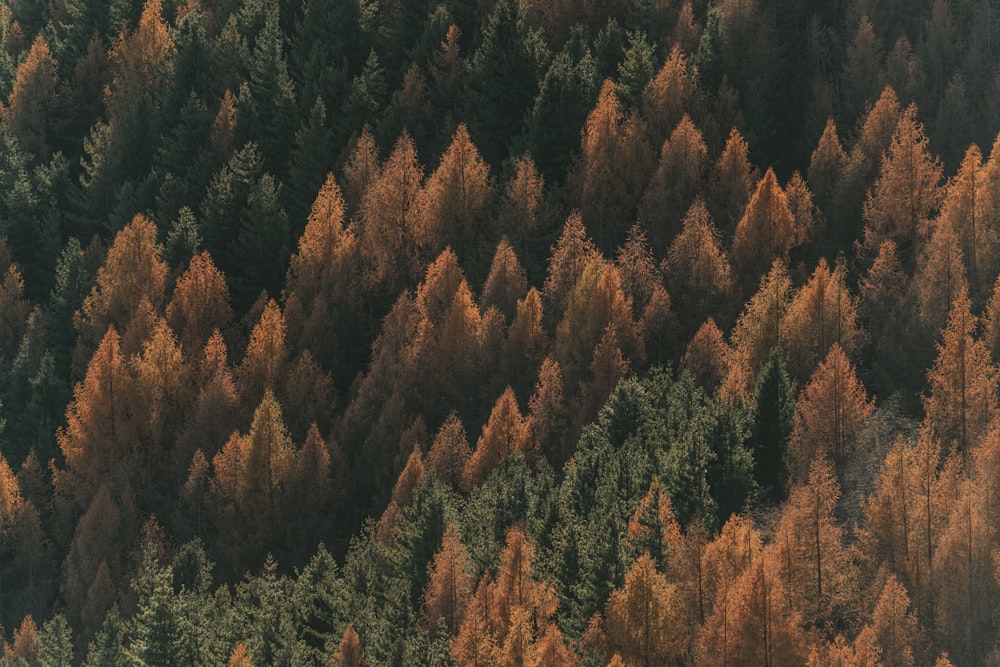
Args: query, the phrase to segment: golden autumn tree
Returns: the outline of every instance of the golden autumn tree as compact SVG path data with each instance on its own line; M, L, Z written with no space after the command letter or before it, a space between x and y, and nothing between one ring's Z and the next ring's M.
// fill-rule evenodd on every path
M463 477L463 488L470 490L482 484L493 470L502 464L507 457L514 454L529 454L528 449L530 438L529 424L522 415L512 390L508 387L497 400L477 442L476 447L466 465Z
M450 655L456 667L489 667L495 664L495 656L497 649L497 639L493 632L489 620L490 601L488 572L484 574L478 585L476 593L469 603L457 636L450 642Z
M5 659L12 664L30 667L41 667L37 643L38 629L32 616L28 614L22 620L21 624L13 630L12 643L4 643L3 651Z
M733 277L727 254L721 246L719 234L709 213L702 200L697 199L686 214L681 233L675 237L669 248L663 267L666 283L677 296L675 305L683 332L690 331L707 317L718 315L727 305L733 290Z
M607 252L616 246L624 234L633 217L652 168L653 154L645 139L641 121L636 114L626 120L616 95L614 81L605 79L596 103L583 128L580 155L569 176L569 186L585 224L593 230L601 248Z
M344 168L344 196L347 209L352 212L358 212L365 192L370 185L380 177L382 167L377 146L371 132L370 126L366 123L363 127L360 135L354 142Z
M552 586L537 577L534 568L536 549L534 541L519 524L507 529L504 545L501 551L496 577L485 592L488 597L487 616L492 633L500 640L502 649L519 648L522 655L528 655L528 641L521 647L514 646L510 636L516 621L521 620L526 627L521 628L521 636L515 638L523 640L526 635L532 639L552 621L558 599ZM476 598L481 593L477 590Z
M707 204L712 216L718 223L727 239L732 236L750 198L757 180L754 169L749 160L749 146L739 131L734 128L730 133L723 151L710 172Z
M266 390L277 391L284 377L287 362L286 331L286 323L280 308L274 301L269 299L252 331L243 360L237 372L238 384L242 397L251 404L259 402Z
M850 551L844 545L844 530L833 515L840 496L840 488L831 462L817 457L808 468L808 476L801 483L792 485L788 500L782 510L781 518L769 549L774 550L775 574L783 580L790 603L806 623L819 625L853 617L857 610L852 606L856 595L857 575Z
M866 221L865 243L873 248L884 240L892 240L901 248L911 251L916 249L918 236L926 236L925 227L932 213L938 209L942 192L940 186L942 171L941 162L929 152L924 128L917 118L917 107L912 103L904 112L897 125L882 163L880 174L864 205L864 217Z
M546 216L546 208L543 177L530 154L525 153L517 161L513 176L508 182L500 203L497 220L501 230L526 254L529 235L536 230Z
M168 24L164 19L161 0L146 0L135 32L127 35L123 29L112 47L110 57L114 67L114 75L105 92L105 104L112 119L121 118L144 92L167 80L169 73L170 58L175 48Z
M449 523L445 528L441 546L428 567L428 582L418 627L428 633L437 634L442 624L445 632L452 635L457 633L462 624L466 609L472 596L473 581L467 555L462 545L459 532L454 524Z
M710 394L714 393L728 373L727 363L730 351L721 331L713 319L709 318L698 330L689 343L680 361L680 369L691 373L699 384Z
M642 554L632 565L626 575L624 588L613 591L609 598L606 612L608 637L611 648L618 653L626 664L647 667L679 663L684 655L688 639L684 619L684 610L675 585L668 582L666 576L657 571L655 561L647 554Z
M847 157L841 145L834 120L830 117L825 125L824 130L811 156L807 174L808 185L815 194L817 203L821 209L829 212L833 203L836 192L837 185L840 180L847 161Z
M472 453L462 421L453 411L443 423L436 434L426 458L427 465L436 472L437 476L456 488L460 487L464 473L465 467Z
M352 624L349 624L344 631L341 642L337 651L332 657L329 663L330 667L364 667L367 663L364 656L359 635Z
M967 149L958 171L945 187L939 224L948 224L957 234L962 254L966 261L970 286L970 294L977 303L986 297L986 293L991 287L989 279L996 271L999 238L995 223L992 198L986 189L991 186L984 169L983 158L978 146L974 144Z
M547 327L551 332L561 320L572 290L588 265L600 256L584 227L582 218L578 212L572 212L564 224L560 235L550 254L547 273L542 292Z
M793 431L789 444L789 468L792 479L806 480L813 459L831 456L839 466L855 450L863 426L874 410L874 401L870 400L851 363L838 344L834 343L798 397Z
M379 173L366 187L360 204L361 236L361 249L370 271L369 282L373 287L385 287L389 292L396 293L395 287L413 277L417 272L418 202L424 171L417 157L416 149L410 136L404 131Z
M508 321L513 322L518 310L518 302L523 299L528 289L527 279L525 271L508 239L504 236L497 245L486 281L484 285L480 301L481 307L486 308L492 306L498 308Z
M734 266L746 282L751 283L766 271L774 260L788 261L788 254L797 241L794 216L789 208L787 197L780 186L772 169L768 169L747 205L744 213L737 225L732 250Z
M559 467L569 455L566 449L566 433L569 422L569 413L564 393L563 376L558 362L547 356L543 361L538 374L538 378L534 391L529 400L529 424L532 436L541 454L545 456L553 467Z
M427 179L419 195L417 233L418 240L433 256L448 245L454 248L464 260L479 259L479 255L492 245L495 238L482 238L485 218L492 204L492 186L488 166L472 142L465 123L459 125L437 168Z
M916 616L910 606L910 598L906 589L893 574L889 574L882 589L872 614L872 628L877 645L881 648L883 663L886 667L902 667L913 664L916 657L921 651L923 640L923 631Z
M780 323L784 316L789 304L791 289L791 281L784 263L776 259L767 275L761 278L759 289L746 304L731 334L730 341L733 349L734 359L742 359L750 374L750 379L755 378L762 365L766 362L772 348L780 344ZM737 369L736 364L730 364L730 373Z
M728 518L718 535L705 546L702 556L702 616L707 617L717 609L723 614L723 619L730 611L727 605L729 591L745 570L760 556L762 549L762 536L750 517L739 514L734 514Z
M648 554L660 571L666 571L677 557L683 540L680 528L673 514L672 503L661 487L658 477L654 475L647 493L636 508L630 521L624 543L627 550L634 555Z
M862 345L863 334L858 323L856 299L847 288L846 266L841 261L831 270L825 260L821 259L809 280L795 293L781 321L780 332L782 347L790 374L800 382L808 377L832 344L836 344L849 356L855 353Z
M232 651L229 657L228 663L229 667L254 667L252 656L244 642L237 642Z
M391 501L396 503L401 508L405 507L412 502L414 493L424 475L426 468L419 443L414 443L414 446L393 488L391 496Z
M986 346L995 362L1000 360L1000 275L994 285L992 293L982 313L982 341Z
M662 146L657 167L646 190L640 209L640 216L644 224L650 231L654 247L660 250L665 249L680 230L681 221L702 188L708 166L707 149L702 135L686 113Z
M0 117L17 138L21 149L43 161L49 159L51 134L56 129L53 125L53 114L58 103L58 66L44 37L40 33L35 38L25 59L18 67L6 106L0 105Z
M156 225L142 214L135 216L131 222L117 234L113 243L109 249L105 263L98 271L96 283L84 301L81 309L74 317L74 324L89 342L95 343L102 338L111 324L125 332L135 316L142 301L146 300L153 310L158 311L163 305L168 274L168 267L162 259L162 246L158 243ZM133 353L138 349L125 351Z
M643 117L649 129L650 137L655 145L659 145L678 124L683 122L693 97L697 92L697 86L688 66L687 57L680 45L675 44L658 72L649 82L643 92L641 105Z
M103 338L88 365L85 377L74 389L74 398L66 410L67 425L57 431L57 440L68 467L89 485L111 484L115 487L129 479L129 472L134 462L134 450L138 445L138 432L132 409L136 389L134 378L120 345L120 338L112 325Z
M24 293L24 282L21 274L15 265L10 265L6 269L0 282L0 343L5 351L13 351L17 349L25 332L31 305Z
M167 321L176 334L186 355L193 356L201 352L214 331L227 329L231 325L233 317L228 288L223 273L217 269L208 252L204 251L192 258L187 269L177 281L165 312Z
M654 258L653 252L647 240L645 232L637 223L630 228L625 243L618 249L615 259L615 265L618 269L623 291L633 304L633 312L635 319L640 319L652 300L654 292L658 289L662 289L662 276Z
M998 377L996 368L985 345L973 336L977 326L977 318L971 314L971 304L965 290L961 290L953 302L941 343L938 344L938 356L928 374L929 393L923 400L927 424L935 437L947 446L953 445L964 451L982 438L996 413Z

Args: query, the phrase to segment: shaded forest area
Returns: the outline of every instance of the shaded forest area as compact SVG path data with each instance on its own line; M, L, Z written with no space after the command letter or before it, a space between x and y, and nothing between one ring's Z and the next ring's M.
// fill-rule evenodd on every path
M557 666L1000 664L1000 279L1000 9L993 0L794 2L790 0L380 0L10 0L0 8L0 666L122 665Z

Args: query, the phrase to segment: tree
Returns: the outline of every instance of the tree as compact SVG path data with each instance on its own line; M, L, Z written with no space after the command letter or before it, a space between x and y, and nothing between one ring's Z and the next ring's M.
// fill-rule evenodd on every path
M780 322L784 317L788 307L791 287L791 281L785 265L779 261L775 261L769 273L761 279L759 289L747 303L731 334L730 341L735 353L744 358L751 378L757 378L759 371L771 354L772 349L780 345Z
M750 283L765 272L773 261L778 260L787 263L789 252L798 241L795 229L795 219L788 205L788 201L772 169L768 169L746 207L744 214L737 224L732 250L734 265L746 283Z
M412 278L416 270L415 262L417 230L416 207L423 177L423 168L418 161L415 147L409 135L404 131L377 177L365 188L360 207L360 216L362 223L361 248L370 270L369 284L373 287L385 286L390 293L396 293L392 286Z
M237 375L242 396L252 404L260 399L269 388L272 392L279 389L284 377L287 360L286 335L286 323L280 308L273 300L268 300L258 322L253 328L243 361L238 370Z
M809 280L793 297L781 321L780 328L781 343L789 366L790 374L800 382L806 379L832 344L837 344L849 357L861 348L863 335L858 324L856 300L847 287L846 267L840 261L831 272L824 258L820 261Z
M642 94L642 109L643 117L649 129L650 137L654 145L659 145L672 129L675 134L678 128L684 124L685 112L689 111L693 97L697 91L697 87L689 71L687 57L681 45L675 44L660 69L646 86Z
M977 319L971 313L971 304L964 288L958 294L953 302L941 343L937 344L938 356L928 374L930 393L923 400L927 424L937 438L947 445L954 445L964 452L974 443L978 443L985 433L996 410L998 378L996 369L990 358L989 351L983 343L972 338L977 326Z
M607 617L608 637L612 648L628 663L645 667L670 664L680 659L684 652L686 640L683 613L676 587L668 582L665 576L656 571L655 562L648 554L642 554L626 574L624 589L613 591L607 605Z
M497 640L491 629L489 619L490 607L488 574L484 573L476 592L468 606L458 634L451 644L451 655L456 667L486 667L492 664L497 647Z
M234 647L229 657L228 663L230 667L254 667L252 657L247 648L246 644L243 642L237 642Z
M727 239L734 233L736 225L749 201L757 178L748 157L749 146L739 131L734 128L730 133L722 153L710 172L707 206L713 217L720 225Z
M886 667L901 667L912 664L916 657L915 652L919 653L923 639L920 624L910 605L910 599L906 589L893 574L889 574L886 580L872 614L872 628L877 642L882 651L883 660Z
M378 148L372 135L370 126L366 123L363 127L360 135L354 141L344 168L344 197L347 209L352 212L358 212L365 192L370 184L379 178L381 171L381 163Z
M492 203L492 197L489 167L483 160L471 139L465 124L460 124L456 130L450 145L442 157L438 167L428 178L420 194L418 218L414 232L419 243L434 255L450 245L468 262L477 263L484 249L492 245L493 238L482 238L483 224Z
M721 245L719 236L712 219L702 200L698 199L690 208L684 220L682 232L671 243L663 266L666 283L678 297L675 305L681 321L682 332L689 332L706 317L720 315L725 312L733 287L733 276L727 256Z
M330 660L330 667L364 667L367 663L363 653L359 636L353 625L349 624L345 630L338 650Z
M503 237L497 245L488 276L484 285L480 301L481 307L486 308L494 306L503 314L508 321L513 321L517 312L518 303L526 293L528 289L526 274L513 248L507 238Z
M649 305L656 290L662 289L662 276L655 262L652 250L647 242L646 235L642 228L637 224L630 228L625 242L618 250L615 260L615 265L618 270L624 293L632 301L634 318L639 319Z
M841 77L844 90L843 106L848 117L852 117L871 103L878 92L879 81L882 77L882 68L883 54L881 45L868 16L862 16L852 41L847 50L847 57Z
M654 567L658 567L663 572L675 567L674 561L678 559L682 541L680 527L675 518L670 500L661 487L658 477L654 475L647 492L632 515L624 542L630 553L639 556L646 554L652 559Z
M764 492L773 500L783 499L787 490L786 449L792 433L795 407L795 395L794 386L786 372L780 348L776 347L771 350L767 363L760 369L754 394L757 414L752 425L749 444L753 453L755 472L754 476Z
M426 459L427 465L436 472L439 478L457 488L461 486L465 468L472 454L463 423L453 411L440 427L435 437Z
M648 180L654 156L646 142L639 118L635 114L626 120L620 107L613 82L609 79L604 82L596 103L587 120L582 132L580 155L567 180L584 222L594 233L600 247L607 252L618 245L634 215Z
M208 252L204 251L192 258L186 271L177 281L171 299L166 308L166 318L188 356L193 356L202 350L214 331L226 330L232 324L233 312L229 302L229 294L224 275L218 270Z
M841 145L834 120L830 118L827 123L816 147L811 156L807 177L810 188L815 193L817 202L821 210L831 213L835 199L837 185L841 179L847 162L847 157Z
M658 165L645 192L640 209L640 215L645 225L652 233L655 247L659 249L666 248L679 230L679 222L701 191L707 170L707 149L701 133L685 113L661 148Z
M168 78L170 71L169 61L174 49L174 43L167 24L163 17L161 0L146 0L136 30L127 37L123 29L111 50L110 59L114 66L114 75L105 95L105 105L113 121L120 121L125 114L129 112L143 93L154 89Z
M728 373L727 362L730 352L721 332L714 319L709 318L698 330L688 345L680 361L680 369L691 373L699 385L708 393L713 393L719 386Z
M529 401L529 423L532 437L537 444L539 450L553 467L559 467L567 457L566 444L566 433L569 422L569 415L563 391L563 376L558 362L547 356L539 369L538 380Z
M17 139L21 148L42 163L50 157L52 141L56 138L51 136L57 128L55 115L58 102L57 90L59 83L58 66L44 37L39 33L35 38L25 60L18 66L15 81L6 105L0 111L0 115Z
M789 467L793 480L805 480L813 460L830 456L841 467L857 446L862 429L874 410L874 402L869 400L864 387L857 377L854 366L837 343L833 343L826 357L818 366L797 400L794 426L789 445Z
M927 221L940 204L942 171L941 162L930 154L924 129L917 119L917 107L912 103L904 112L892 136L892 140L883 160L879 177L864 203L864 217L867 223L865 230L865 243L871 249L884 240L892 240L908 255L916 250L918 237L926 237Z
M525 153L517 161L513 176L508 181L497 216L498 225L513 242L520 247L525 262L532 266L528 260L528 244L530 236L544 220L546 209L544 194L545 181L530 154Z
M89 342L95 343L103 337L111 324L125 331L132 321L141 301L146 300L153 309L159 310L163 304L169 267L161 260L162 248L157 241L157 231L154 223L143 215L136 215L132 222L119 232L109 250L104 265L98 270L96 283L84 301L78 317L74 315L74 323ZM127 355L137 350L126 350Z
M472 596L472 577L469 571L468 558L462 545L457 528L452 524L448 524L445 529L441 547L428 567L428 583L421 615L418 627L429 633L436 634L441 628L440 624L443 619L445 632L452 635L457 633L462 624L466 608Z
M599 255L583 224L583 220L579 213L575 212L570 214L563 226L560 236L551 251L546 279L543 288L543 300L549 331L553 330L562 319L571 292L585 270Z
M496 468L509 456L515 454L529 454L529 425L520 412L513 391L508 387L497 400L477 442L476 447L466 465L463 477L463 487L467 490L474 489L483 483L492 471Z

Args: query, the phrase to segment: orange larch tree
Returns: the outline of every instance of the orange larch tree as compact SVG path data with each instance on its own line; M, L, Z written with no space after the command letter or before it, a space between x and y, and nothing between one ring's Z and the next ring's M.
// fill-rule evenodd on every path
M832 118L827 120L826 125L817 145L811 156L807 174L809 186L815 194L817 203L822 210L830 212L836 193L836 188L841 178L847 161L847 157L841 145L837 132L836 125Z
M258 322L253 328L244 358L237 372L238 384L243 398L252 405L258 403L267 389L278 392L284 379L288 353L286 345L286 323L280 308L273 300L268 300Z
M552 249L542 293L548 330L553 331L562 318L571 293L587 266L600 256L584 227L582 218L578 212L572 212L566 221L559 238Z
M472 453L463 423L453 411L444 422L436 434L426 460L428 466L435 471L438 477L458 489L461 485L465 467Z
M698 383L710 394L714 393L728 373L727 365L729 353L728 346L714 319L709 318L698 330L688 345L680 361L679 369L692 373Z
M534 391L529 400L529 423L532 436L540 452L554 468L559 468L568 456L566 449L566 433L569 421L569 414L564 395L563 378L559 363L547 356L541 365Z
M767 360L772 348L780 344L780 324L790 303L791 281L784 263L776 259L767 275L761 278L759 289L747 303L731 334L730 341L736 356L743 358L750 375L752 388L758 371ZM730 363L730 373L738 369Z
M659 571L665 572L674 567L674 561L678 558L683 540L680 527L674 516L671 501L661 487L658 477L654 475L648 490L633 514L628 526L624 544L627 553L633 557L648 554Z
M442 622L447 633L453 635L457 633L462 624L467 606L472 596L473 581L467 556L462 545L459 532L455 525L449 523L445 528L441 546L428 567L428 582L418 627L428 633L437 634Z
M737 223L744 211L757 181L755 171L749 160L749 146L739 131L734 128L730 133L722 153L714 165L709 178L708 207L713 217L718 223L727 239L732 237Z
M777 259L787 262L789 252L797 241L794 216L789 208L787 197L780 186L772 169L768 169L747 205L744 213L737 225L732 250L734 265L746 284L751 284L766 271L772 262Z
M504 195L501 200L498 213L498 226L517 245L526 256L529 236L538 228L546 214L544 186L544 178L538 170L530 154L526 153L518 159L513 175L507 185Z
M913 664L916 657L922 653L924 633L914 612L910 607L910 597L905 587L893 574L889 574L886 580L872 614L872 628L875 640L882 651L883 664L887 667L902 667Z
M36 156L41 161L47 160L50 153L50 134L55 130L53 114L58 102L58 64L53 57L45 38L40 34L35 37L27 56L17 69L14 82L6 106L0 105L0 115L17 138L21 149Z
M192 258L187 269L176 282L171 299L166 308L166 319L177 336L183 350L188 357L193 357L201 352L214 331L224 331L232 324L233 316L229 294L224 275L216 267L206 250Z
M649 130L650 137L655 145L659 145L691 109L693 98L697 91L697 85L689 69L686 55L680 45L675 44L657 74L647 84L642 96L642 113Z
M721 247L720 238L713 221L701 199L695 201L685 216L681 233L671 243L663 267L667 286L677 296L675 305L683 335L691 331L707 317L724 315L733 291L733 277L726 252Z
M352 624L349 624L344 631L338 650L332 657L329 663L330 667L363 667L367 664L363 652L359 635Z
M979 441L985 434L997 410L998 373L985 344L973 337L977 327L977 319L971 312L971 304L965 291L961 290L953 302L947 325L943 332L943 340L938 345L938 356L928 374L929 393L923 401L927 427L946 446L956 446L963 452Z
M817 368L798 398L793 432L789 444L789 458L788 467L793 480L806 481L813 460L830 456L840 467L857 446L861 431L874 409L874 401L869 400L864 387L857 377L854 367L838 344L834 343L823 361Z
M377 180L380 176L382 167L377 146L371 132L370 126L366 123L362 129L360 136L355 140L344 168L344 194L346 205L349 211L354 212L359 211L364 194L370 184Z
M629 230L626 241L618 250L615 260L624 293L632 302L634 319L640 319L651 300L654 292L658 287L662 289L662 277L643 229L637 223Z
M463 485L466 490L470 490L482 484L493 470L499 466L509 456L515 454L529 455L530 433L528 421L522 416L512 389L508 387L497 400L477 442L476 447L466 465L463 477Z
M509 241L504 236L496 247L491 266L481 295L480 304L483 309L492 306L498 308L508 321L513 322L517 311L518 302L524 297L528 289L527 279L525 271Z
M135 32L127 35L122 30L111 50L110 59L114 66L114 76L105 93L105 103L111 120L119 119L136 101L143 92L158 85L169 78L169 60L175 48L168 24L164 19L161 0L146 0Z
M847 269L840 261L831 271L825 260L821 259L809 280L792 298L780 324L780 333L782 348L790 375L801 383L808 377L832 344L836 343L849 357L861 349L863 336L858 324L856 300L847 288L846 279Z

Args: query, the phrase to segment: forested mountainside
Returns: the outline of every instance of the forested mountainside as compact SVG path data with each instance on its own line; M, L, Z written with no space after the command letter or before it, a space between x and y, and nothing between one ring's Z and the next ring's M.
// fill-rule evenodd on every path
M8 0L0 8L0 666L137 665L776 666L1000 664L1000 8L994 0L796 2L792 0Z

